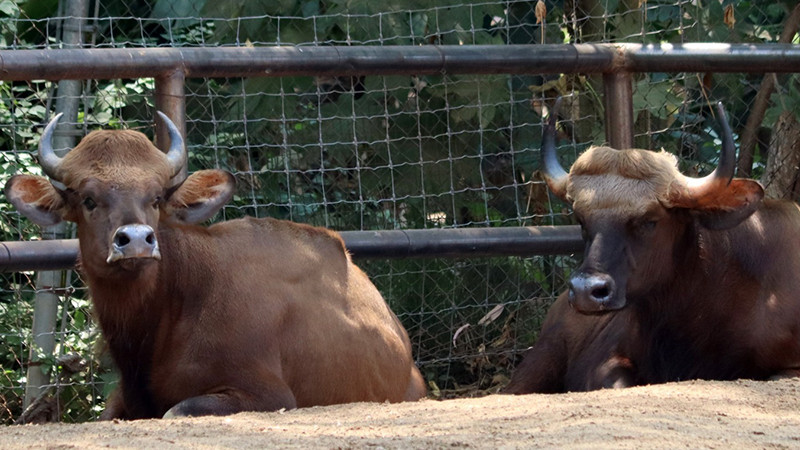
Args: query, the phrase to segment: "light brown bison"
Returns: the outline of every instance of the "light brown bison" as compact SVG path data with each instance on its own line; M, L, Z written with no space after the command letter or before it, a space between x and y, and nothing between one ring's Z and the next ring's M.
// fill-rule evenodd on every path
M578 391L692 379L763 379L780 375L796 375L800 365L800 210L793 202L763 199L763 188L753 180L733 178L735 155L734 141L721 106L717 107L717 119L722 131L722 149L717 169L704 178L690 178L679 173L674 155L634 149L621 151L605 147L593 147L581 155L567 173L557 161L555 151L555 112L551 116L543 136L543 154L547 182L554 193L571 204L585 236L584 263L570 276L569 289L560 296L548 314L538 342L526 353L505 392L514 393Z
M234 176L222 170L198 170L183 181L174 179L188 159L180 132L166 116L159 113L168 128L172 146L166 154L158 150L142 133L124 130L93 131L61 159L53 152L50 141L58 116L44 129L39 150L42 170L56 182L32 175L18 175L9 180L4 192L19 211L41 226L65 220L76 222L80 248L80 266L90 291L99 324L121 376L119 391L110 400L102 417L131 419L181 415L231 414L240 411L262 411L360 401L392 401L417 400L425 395L425 384L412 359L408 334L365 274L351 260L340 237L332 231L285 221L249 218L218 223L208 227L195 225L213 216L234 194Z

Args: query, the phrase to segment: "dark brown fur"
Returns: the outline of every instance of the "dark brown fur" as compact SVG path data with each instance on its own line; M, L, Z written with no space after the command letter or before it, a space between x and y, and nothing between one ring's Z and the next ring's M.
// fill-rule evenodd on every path
M610 170L606 158L600 167L593 165L588 154L570 174L568 192L588 240L579 273L608 274L623 286L623 308L586 314L577 311L583 306L565 292L551 308L537 343L526 353L505 392L514 393L577 391L695 379L729 380L739 378L765 379L786 374L796 375L800 366L800 295L800 209L792 202L758 199L759 187L754 181L735 179L727 190L715 193L721 202L680 202L674 193L682 191L680 176L665 184L662 170L654 184L652 171L626 173ZM628 160L643 161L657 154L636 155L645 150L628 150L622 153Z

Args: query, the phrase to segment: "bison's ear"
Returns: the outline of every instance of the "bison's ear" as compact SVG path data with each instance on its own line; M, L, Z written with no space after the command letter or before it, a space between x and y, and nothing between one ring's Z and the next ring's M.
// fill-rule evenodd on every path
M63 193L55 188L46 178L29 175L15 175L5 185L5 193L9 201L16 207L19 212L40 226L49 226L54 225L62 221L66 204Z
M734 227L750 216L759 207L764 196L764 189L758 182L748 179L733 178L727 187L708 194L704 197L681 201L673 198L672 206L688 208L693 211L702 226L715 230L720 230Z
M172 219L184 223L195 224L209 219L230 200L234 192L235 186L235 179L230 173L220 170L203 170L194 173L187 178L168 198L164 209L166 214Z

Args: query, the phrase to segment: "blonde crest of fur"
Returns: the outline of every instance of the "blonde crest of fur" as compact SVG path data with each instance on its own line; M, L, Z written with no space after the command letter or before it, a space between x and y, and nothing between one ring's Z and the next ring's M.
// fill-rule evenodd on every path
M644 210L654 201L667 205L676 188L682 184L683 176L678 170L676 157L669 153L635 149L621 151L607 147L592 147L583 153L571 167L567 192L568 198L572 200L576 209L587 208L596 209L613 208L632 212Z

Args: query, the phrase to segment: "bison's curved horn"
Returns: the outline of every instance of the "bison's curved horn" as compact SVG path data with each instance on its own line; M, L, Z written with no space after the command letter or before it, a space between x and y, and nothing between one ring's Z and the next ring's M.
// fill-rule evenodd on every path
M717 120L722 136L722 146L718 164L714 171L710 174L702 178L686 177L687 195L692 198L700 198L715 190L723 188L729 185L734 175L736 159L735 148L731 129L728 123L725 111L720 101L716 106L717 110Z
M559 96L550 112L550 116L548 122L544 128L542 139L542 155L545 180L554 194L561 198L565 198L568 177L568 173L564 169L558 161L556 153L556 134L555 129L557 121L558 113L562 99Z
M41 137L38 151L39 163L44 173L53 180L60 181L57 175L59 166L62 159L53 151L52 142L53 133L63 113L57 113L51 120L45 128Z
M170 139L170 146L166 156L172 170L172 176L178 175L187 163L188 156L184 144L183 137L178 129L168 116L160 111L156 112L167 126Z

